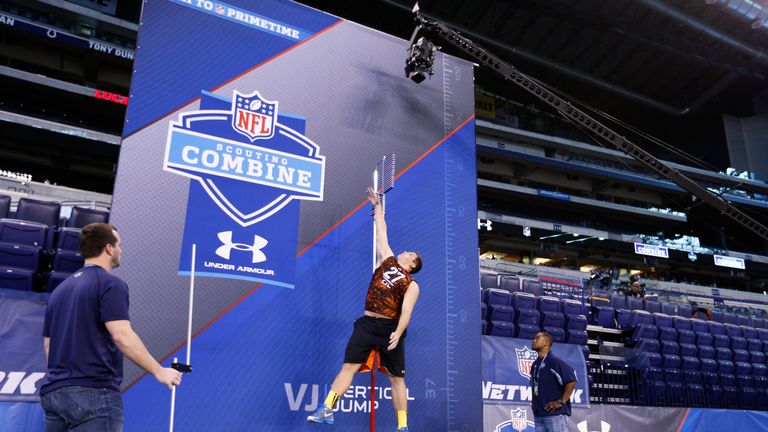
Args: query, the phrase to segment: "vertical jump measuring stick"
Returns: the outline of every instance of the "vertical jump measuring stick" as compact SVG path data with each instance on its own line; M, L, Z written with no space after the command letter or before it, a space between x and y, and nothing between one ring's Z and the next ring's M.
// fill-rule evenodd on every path
M183 373L187 373L191 372L191 349L193 309L194 293L195 268L196 254L196 244L192 244L192 248L190 274L190 288L188 314L187 342L186 359L186 364L178 364L178 358L175 358L171 367ZM176 386L173 386L172 391L169 432L173 432L174 428L175 400L176 392Z
M389 157L383 156L381 161L377 165L373 172L373 189L375 193L379 193L379 185L381 185L380 201L383 215L385 212L385 194L394 187L395 163L395 155L393 154ZM375 432L375 402L376 392L375 388L377 363L378 356L374 353L372 361L371 375L370 425L370 432ZM374 219L373 230L373 254L372 263L373 273L377 268L376 225ZM375 210L372 208L372 215L375 215Z

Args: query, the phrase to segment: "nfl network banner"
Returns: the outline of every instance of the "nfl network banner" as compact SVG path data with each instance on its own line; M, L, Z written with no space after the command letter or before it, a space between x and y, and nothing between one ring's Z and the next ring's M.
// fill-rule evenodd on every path
M264 99L257 91L244 94L235 89L230 101L204 91L201 97L200 110L181 113L177 120L169 123L164 169L196 180L190 189L179 269L179 274L189 274L192 244L198 244L196 275L248 280L293 288L299 211L298 200L322 200L325 160L316 144L303 135L305 120L300 117L278 112L279 102Z
M484 404L530 404L532 400L532 390L530 386L530 371L533 363L537 357L537 353L530 348L531 341L522 339L488 336L482 336L481 340L482 356L482 371L483 379L482 388ZM579 345L555 343L552 350L561 359L575 370L578 382L571 397L571 404L575 407L584 407L589 406L589 388L585 361Z

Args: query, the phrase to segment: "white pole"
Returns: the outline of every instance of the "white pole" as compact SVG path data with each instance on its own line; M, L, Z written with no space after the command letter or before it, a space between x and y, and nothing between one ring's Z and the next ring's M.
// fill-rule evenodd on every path
M375 213L375 209L374 212L373 235L373 241L372 266L374 273L376 270L377 259L376 242L376 234ZM374 170L373 175L373 187L374 193L378 194L378 170Z
M170 419L169 432L173 432L174 428L174 423L175 401L176 392L176 388L175 384L172 388L172 395L171 404ZM178 362L178 358L174 358L173 362L176 363Z
M186 364L191 366L191 350L192 328L193 308L194 290L195 272L196 250L196 244L193 244L192 247L191 266L190 271L190 286L189 305L189 309L187 339Z

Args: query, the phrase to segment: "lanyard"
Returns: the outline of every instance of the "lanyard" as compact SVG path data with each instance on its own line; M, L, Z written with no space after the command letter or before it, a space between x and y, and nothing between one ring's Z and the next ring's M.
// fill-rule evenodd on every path
M548 352L542 359L541 363L537 366L535 375L534 384L534 395L538 396L538 390L539 380L541 369L545 367L545 361L548 354Z

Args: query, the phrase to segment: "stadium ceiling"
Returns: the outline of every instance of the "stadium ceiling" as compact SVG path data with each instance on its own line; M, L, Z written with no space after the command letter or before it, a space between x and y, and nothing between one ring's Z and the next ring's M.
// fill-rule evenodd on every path
M440 20L521 70L556 87L572 97L639 127L722 169L728 158L722 126L722 114L749 117L768 105L768 22L768 3L743 0L478 0L470 2L459 0L423 0L418 3L424 14ZM305 4L408 40L413 29L411 10L414 2L399 0L376 0L365 4L352 0L300 0ZM477 83L481 88L496 94L517 98L520 94L494 75L478 69Z

